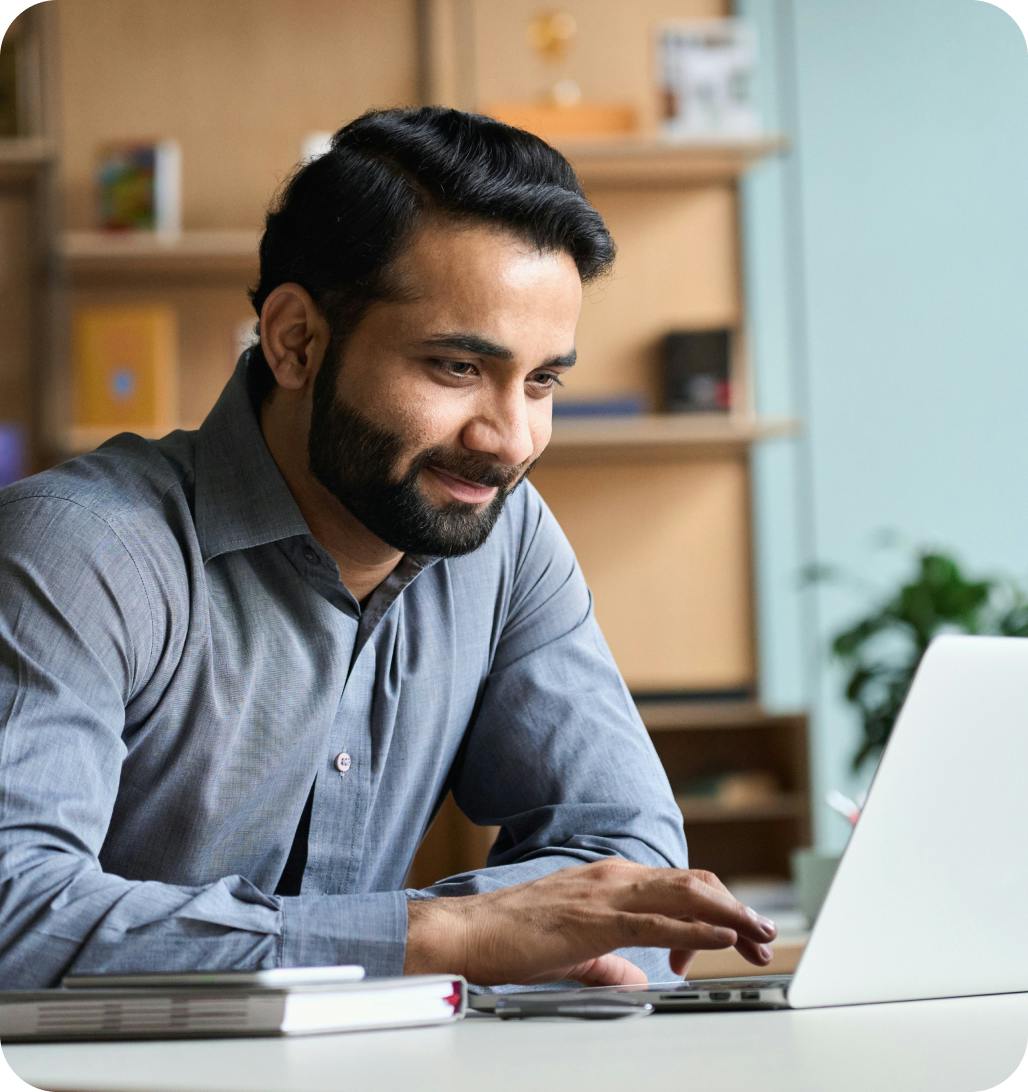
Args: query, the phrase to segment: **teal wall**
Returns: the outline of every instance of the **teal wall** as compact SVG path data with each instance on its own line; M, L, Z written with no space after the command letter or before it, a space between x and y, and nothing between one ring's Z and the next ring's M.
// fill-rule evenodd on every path
M805 428L799 441L769 445L755 456L755 491L762 695L772 708L803 704L812 711L812 765L818 841L825 847L842 845L847 826L819 803L830 786L859 790L871 773L852 780L847 766L857 738L854 717L838 698L839 676L824 654L829 636L867 603L866 594L824 586L799 592L796 574L810 560L839 563L874 588L905 571L912 546L935 543L953 550L970 567L1028 578L1028 59L1023 36L1005 12L976 0L741 0L737 9L759 26L764 123L790 139L789 153L757 168L743 184L746 282L759 411L797 415ZM875 547L877 532L894 529L907 545L906 552Z

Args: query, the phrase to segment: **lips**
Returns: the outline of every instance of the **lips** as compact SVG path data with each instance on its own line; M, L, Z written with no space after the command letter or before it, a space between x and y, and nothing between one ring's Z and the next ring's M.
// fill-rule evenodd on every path
M497 487L478 484L449 473L435 466L429 466L428 469L455 499L470 503L480 503L491 500L496 494Z

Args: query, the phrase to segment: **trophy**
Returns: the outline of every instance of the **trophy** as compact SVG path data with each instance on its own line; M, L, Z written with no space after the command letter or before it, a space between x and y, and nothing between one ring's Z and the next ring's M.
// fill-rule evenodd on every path
M584 101L580 85L569 72L567 59L578 30L578 22L570 12L559 10L542 10L530 20L527 27L527 43L541 60L546 74L545 85L534 101L511 101L486 104L483 111L511 125L529 130L549 140L622 136L637 129L637 114L634 106L620 103L600 103Z

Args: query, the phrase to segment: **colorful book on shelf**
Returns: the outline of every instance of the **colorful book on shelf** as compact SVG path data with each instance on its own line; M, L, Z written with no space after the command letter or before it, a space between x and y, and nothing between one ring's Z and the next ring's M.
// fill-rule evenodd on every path
M0 421L0 487L10 484L19 479L27 472L27 440L26 429L21 424Z
M442 1024L462 1019L466 1008L466 983L459 975L415 975L398 977L316 982L300 985L216 985L112 986L108 988L62 988L38 991L0 992L0 1041L11 1042L111 1039L163 1039L197 1037L284 1036Z
M119 430L173 428L176 417L176 374L177 342L176 315L173 308L161 305L114 307L100 306L79 308L73 315L72 344L72 419L75 427Z
M105 144L100 149L97 173L100 227L112 231L153 231L164 234L178 234L181 230L181 149L176 141L166 140L157 142L132 141Z
M647 409L646 401L643 397L629 395L580 399L554 399L553 414L555 418L582 418L636 416L644 414Z

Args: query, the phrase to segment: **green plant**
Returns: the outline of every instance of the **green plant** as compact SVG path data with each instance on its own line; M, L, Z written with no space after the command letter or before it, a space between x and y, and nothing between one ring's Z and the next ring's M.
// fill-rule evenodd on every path
M857 710L864 735L851 763L856 773L867 760L877 757L886 744L917 667L932 638L942 633L955 632L1028 637L1028 594L1013 581L1003 578L969 579L952 557L936 550L919 549L913 572L896 590L879 598L869 612L833 636L830 649L846 670L844 697ZM843 582L846 578L833 567L818 565L806 570L807 581Z

